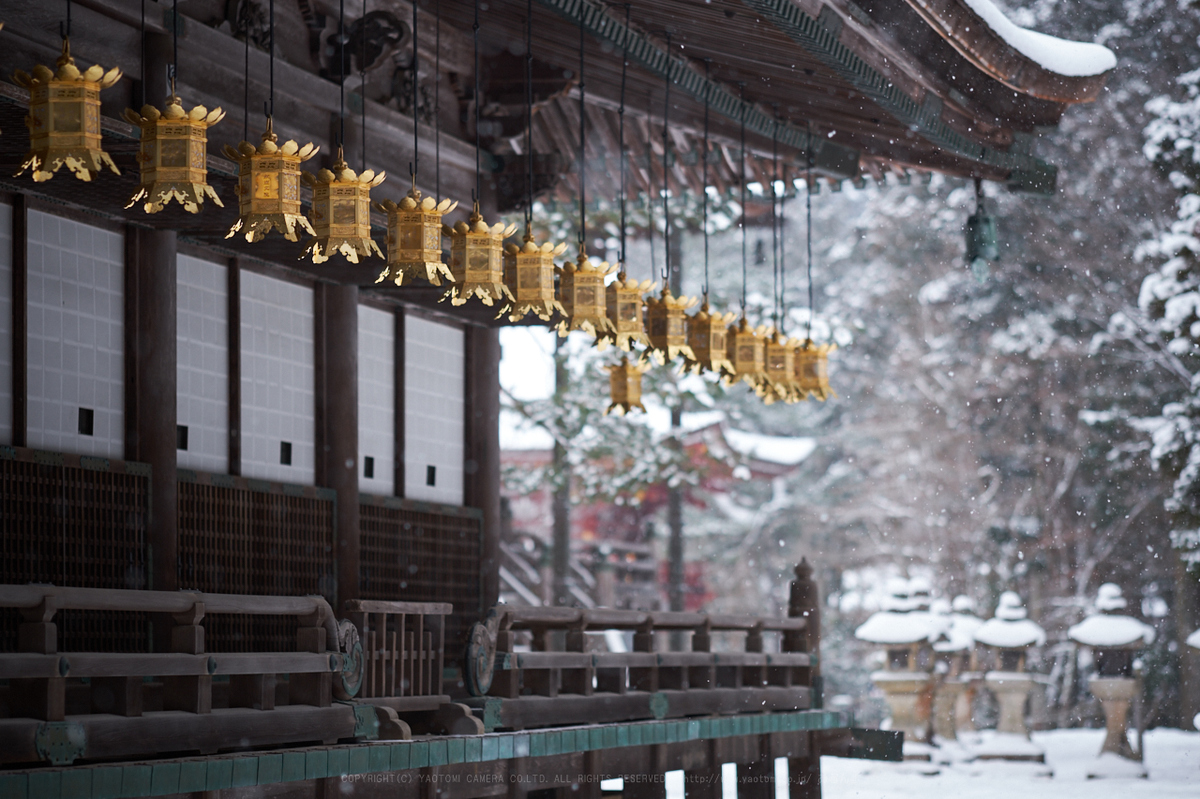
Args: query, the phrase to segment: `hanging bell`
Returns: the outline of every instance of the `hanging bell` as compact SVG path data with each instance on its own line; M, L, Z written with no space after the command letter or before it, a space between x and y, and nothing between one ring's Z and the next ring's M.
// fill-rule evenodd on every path
M646 302L647 325L649 330L650 348L646 354L661 366L681 355L687 360L695 361L695 355L688 344L686 329L686 310L697 304L697 298L684 296L675 298L668 289L664 288L658 297L651 296Z
M490 227L483 219L476 204L468 222L459 221L452 227L443 225L442 233L451 239L451 257L450 270L453 282L443 297L456 306L464 305L472 296L480 298L484 305L491 306L496 302L512 301L513 297L503 279L503 239L515 234L516 225L500 223Z
M549 321L555 312L565 315L566 311L555 295L555 273L554 258L566 250L566 243L555 244L548 242L539 245L535 243L531 229L527 225L521 245L509 244L505 251L504 266L505 282L514 296L512 306L501 313L507 312L510 322L518 322L531 312L544 321Z
M198 213L206 197L220 207L224 207L215 190L207 182L207 129L222 120L226 114L219 108L209 111L203 106L195 106L189 111L184 110L172 86L172 92L163 111L145 104L139 113L131 109L125 111L125 119L140 128L140 151L137 157L141 167L140 186L125 207L129 208L141 200L146 213L158 213L172 200L177 200L188 213Z
M726 385L732 385L740 381L745 382L758 391L765 376L765 328L755 328L750 326L746 317L742 317L727 329L727 356L733 367L732 372L725 379Z
M246 242L260 242L273 228L283 234L287 241L298 241L297 226L315 237L315 232L308 219L302 214L300 204L300 164L314 156L320 148L310 143L301 146L291 139L281 146L277 145L278 138L273 132L272 118L268 116L259 147L243 140L236 149L226 144L223 152L238 164L238 182L235 191L239 199L239 217L225 238L230 238L244 229Z
M564 318L558 325L559 337L565 337L573 330L582 330L596 337L596 343L602 350L606 345L603 336L615 330L607 315L605 281L617 269L605 261L595 266L589 261L584 244L580 244L579 253L575 263L567 263L558 269L560 298L564 311Z
M340 145L332 169L322 169L315 175L305 172L300 176L304 183L312 188L311 221L315 236L307 244L301 258L311 254L313 264L325 263L334 253L338 253L356 265L361 257L384 256L371 236L370 212L371 208L370 190L385 181L386 173L369 170L356 174L344 161L343 150Z
M629 352L634 344L649 346L649 339L646 333L643 313L644 295L655 290L658 284L648 280L644 281L628 280L623 269L618 272L616 280L609 284L606 290L606 310L608 319L612 326L612 330L596 341L599 348L611 343L623 351Z
M14 74L14 82L30 91L29 113L25 120L30 132L30 148L16 176L31 168L34 182L48 181L64 164L80 180L88 181L106 165L114 174L121 174L110 156L103 150L100 123L100 90L113 86L122 76L121 70L115 67L106 72L97 64L81 73L70 54L69 40L64 37L61 56L56 61L57 73L42 65L35 66L32 76L18 69Z
M802 398L814 397L821 401L837 396L829 386L828 375L828 354L837 348L834 344L815 344L811 339L807 339L795 350L795 372Z
M685 361L685 370L698 374L705 371L711 372L719 376L726 376L733 373L734 367L728 358L727 347L727 328L736 316L732 313L712 313L706 299L696 314L687 317L687 340L695 358Z
M611 401L605 412L606 414L623 415L636 410L646 411L641 399L643 374L649 370L649 366L632 361L623 355L618 364L606 367L609 372Z
M375 282L381 282L390 278L398 287L419 278L439 287L443 279L451 283L455 279L450 269L442 260L442 216L456 208L458 203L449 199L438 200L432 197L422 198L421 192L416 188L415 181L408 194L397 203L387 199L375 204L375 208L388 214L387 265Z
M759 394L767 405L777 401L782 401L790 404L796 402L801 398L799 394L799 384L795 372L795 351L799 342L789 339L777 330L772 330L768 333L764 353L765 357L764 364L765 378L760 384Z

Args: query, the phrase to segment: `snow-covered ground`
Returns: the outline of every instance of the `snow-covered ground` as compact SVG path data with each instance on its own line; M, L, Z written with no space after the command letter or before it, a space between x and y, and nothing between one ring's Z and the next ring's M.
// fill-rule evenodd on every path
M1087 779L1086 770L1096 757L1104 737L1103 730L1061 730L1034 734L1034 741L1046 750L1046 766L1053 770L1053 777L1035 776L1039 769L1032 764L1006 763L956 763L936 767L937 774L923 774L934 769L917 767L912 763L887 763L826 757L822 759L823 799L910 799L914 797L957 799L1195 799L1200 796L1200 734L1168 729L1157 729L1145 733L1147 779Z

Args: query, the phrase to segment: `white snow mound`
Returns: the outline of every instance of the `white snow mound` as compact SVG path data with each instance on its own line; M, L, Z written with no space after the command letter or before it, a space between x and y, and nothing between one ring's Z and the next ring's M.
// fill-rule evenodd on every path
M1119 647L1128 646L1138 643L1151 644L1155 638L1155 632L1153 628L1134 618L1122 615L1095 614L1068 629L1069 638L1084 645L1096 647Z
M872 643L888 645L907 644L935 640L942 631L941 624L930 613L921 611L899 612L883 611L874 614L863 624L856 629L855 635L858 639Z
M1187 645L1200 650L1200 628L1186 638Z
M1001 38L1016 50L1042 67L1065 77L1084 77L1102 74L1116 67L1116 58L1112 51L1102 45L1066 40L1022 28L1011 22L991 0L965 0L966 4Z
M1009 620L994 618L981 625L974 633L974 640L978 643L1000 648L1020 648L1045 644L1046 634L1042 627L1027 619Z

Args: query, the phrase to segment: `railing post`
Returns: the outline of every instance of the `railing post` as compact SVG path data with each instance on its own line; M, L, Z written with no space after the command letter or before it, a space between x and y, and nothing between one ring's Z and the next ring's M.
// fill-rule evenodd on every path
M203 714L211 712L212 706L211 688L212 684L212 675L196 676L175 676L163 678L163 710L178 710ZM174 625L170 630L171 652L199 655L205 652L204 628L201 624L205 614L205 604L197 600L187 612L173 615Z
M489 695L501 698L517 698L520 694L520 672L514 667L495 670ZM511 628L513 620L512 616L506 613L500 622L496 642L496 659L498 664L504 659L513 657L515 634Z
M332 697L332 672L297 674L290 675L289 696L291 704L305 704L320 707L327 707L331 705ZM328 611L326 605L322 602L310 613L300 617L302 626L297 629L296 650L303 652L323 653L327 651L327 634L323 624Z
M592 695L594 691L593 682L595 675L595 667L565 668L562 672L562 691L566 693L586 695ZM565 640L565 651L570 652L582 653L586 652L586 636L587 620L586 615L582 614L580 621L566 631Z
M806 624L803 630L787 632L784 636L784 650L806 652L811 658L807 671L807 679L793 679L793 685L809 684L811 691L811 708L823 707L819 655L820 633L820 589L813 577L813 569L805 558L794 569L796 577L791 584L788 616L806 618ZM789 758L788 764L789 778L789 794L792 799L821 799L820 753L816 736L809 733L808 758Z
M629 687L634 690L654 692L658 690L658 671L657 664L647 667L629 668ZM646 622L635 631L633 638L633 651L649 653L654 651L655 643L654 621L652 616L647 616Z
M46 721L63 721L65 714L65 675L46 678L14 679L10 681L9 701L12 715L16 717L34 718ZM57 627L53 620L57 609L54 595L46 595L36 607L22 610L23 621L19 627L19 651L41 654L53 654L57 652Z
M715 684L715 664L711 663L705 666L697 666L688 668L688 688L712 688ZM711 619L705 615L705 621L694 629L691 639L691 647L693 652L711 652L712 643L711 626Z

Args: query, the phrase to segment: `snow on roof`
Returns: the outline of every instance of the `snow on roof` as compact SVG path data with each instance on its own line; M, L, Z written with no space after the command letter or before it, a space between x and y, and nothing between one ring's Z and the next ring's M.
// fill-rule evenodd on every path
M809 438L776 437L725 428L721 431L725 440L734 451L743 456L788 466L795 466L805 460L816 448L816 440Z
M890 611L882 611L874 614L863 624L856 629L855 635L858 639L872 643L887 645L909 644L934 640L942 634L944 622L930 613L923 611L898 612Z
M1200 650L1200 628L1190 635L1186 640L1187 645Z
M999 648L1020 648L1044 644L1046 639L1045 631L1033 621L1026 619L1010 620L996 617L983 623L974 633L974 640L978 643Z
M1067 630L1069 638L1084 645L1096 647L1130 647L1140 644L1151 644L1156 636L1153 628L1134 618L1122 615L1100 613L1090 616Z
M1048 70L1067 77L1083 77L1099 75L1116 67L1116 58L1112 51L1102 45L1066 40L1022 28L1011 22L991 0L963 0L967 5L1001 38L1021 54Z

